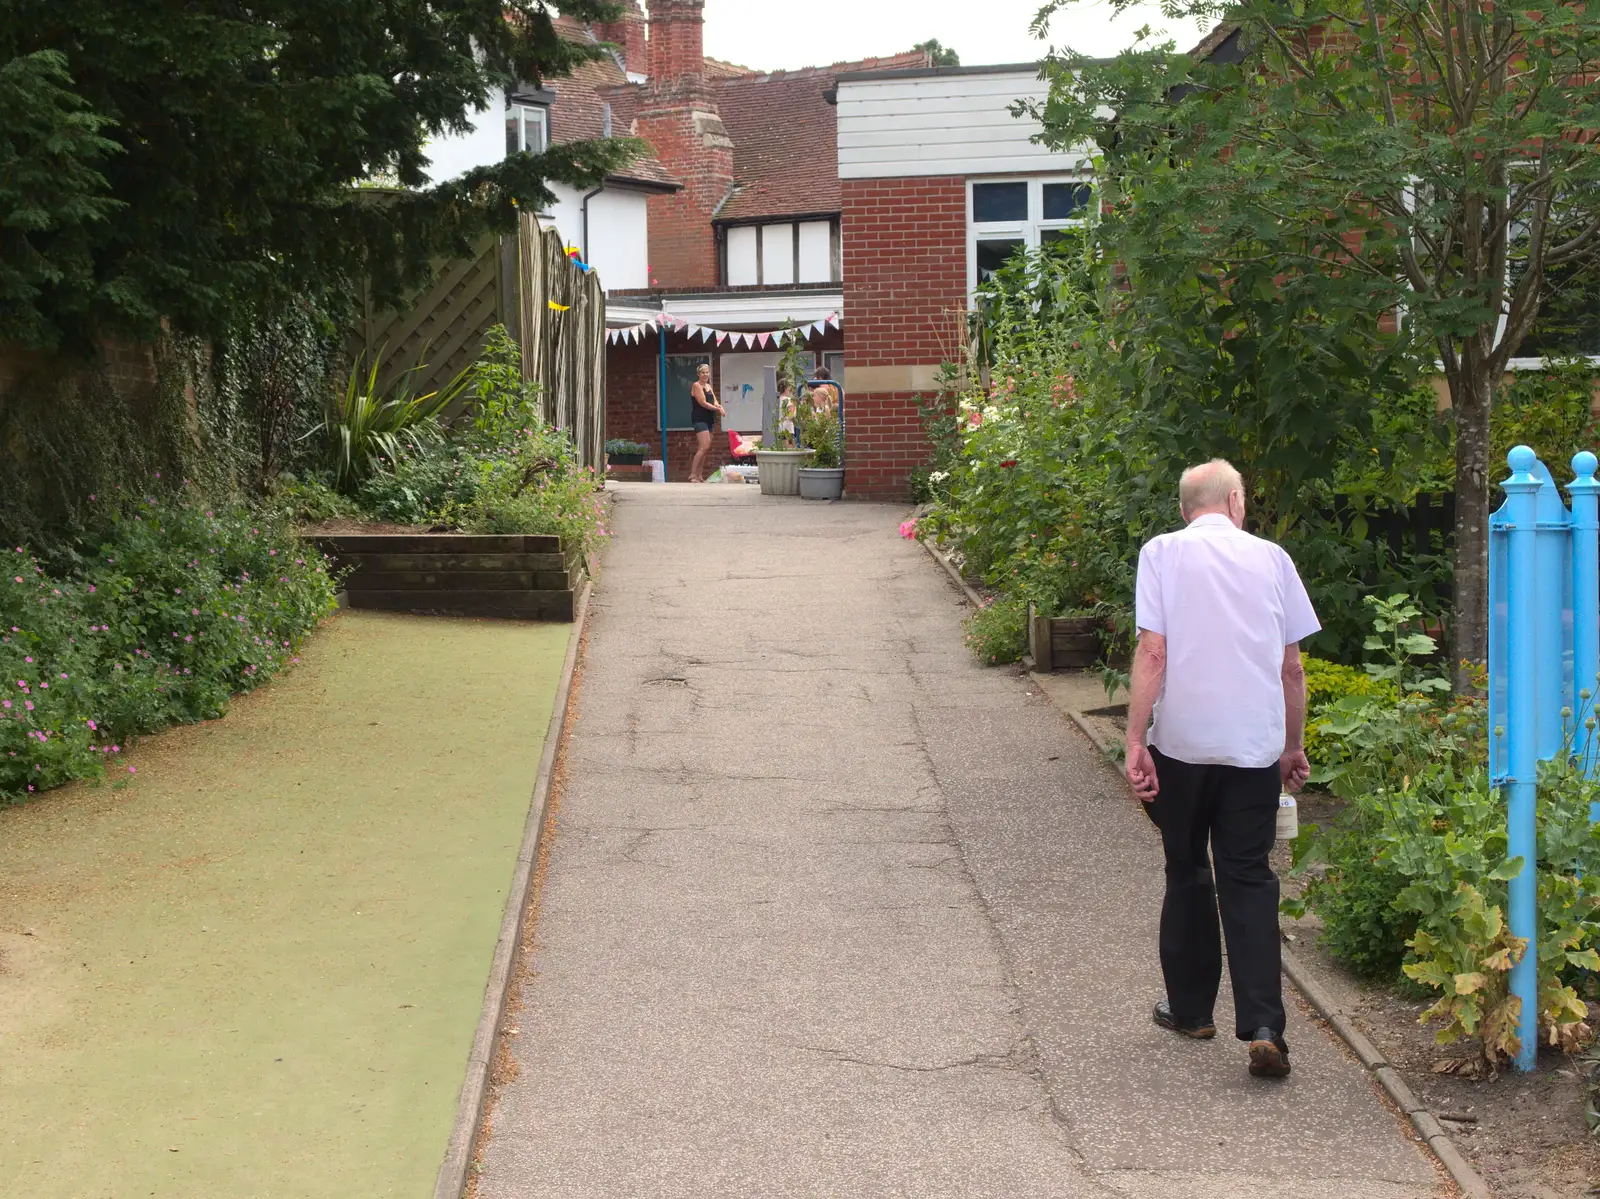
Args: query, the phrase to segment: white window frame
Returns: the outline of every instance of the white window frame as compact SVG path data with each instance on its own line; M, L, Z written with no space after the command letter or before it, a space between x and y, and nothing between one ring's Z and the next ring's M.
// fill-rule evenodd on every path
M1082 217L1046 220L1043 215L1043 188L1050 184L1093 185L1092 176L1084 172L1066 174L980 177L968 178L967 186L967 266L969 307L973 302L978 285L977 246L979 241L1013 238L1022 241L1028 249L1037 249L1041 244L1042 234L1052 231L1088 227L1097 211L1097 204L1092 198ZM1005 183L1028 183L1028 217L1024 221L990 222L978 223L974 216L974 186Z
M506 112L507 125L514 120L517 124L520 149L514 152L544 153L549 147L549 110L545 105L514 102L508 102ZM528 134L532 127L538 128L538 149L530 149Z

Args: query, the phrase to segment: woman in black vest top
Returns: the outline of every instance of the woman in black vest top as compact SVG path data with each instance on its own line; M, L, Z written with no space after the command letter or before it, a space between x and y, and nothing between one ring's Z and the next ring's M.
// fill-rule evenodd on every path
M691 390L693 407L692 422L696 437L697 446L692 464L689 481L693 483L705 483L704 467L709 450L716 417L719 413L725 415L725 409L717 399L711 384L711 368L709 364L701 364L698 370L698 378Z

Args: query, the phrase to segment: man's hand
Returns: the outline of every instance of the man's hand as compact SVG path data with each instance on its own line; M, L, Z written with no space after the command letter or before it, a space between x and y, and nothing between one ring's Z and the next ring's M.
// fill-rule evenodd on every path
M1154 761L1144 744L1131 742L1127 745L1125 757L1125 773L1136 797L1143 803L1150 803L1156 798L1159 788Z
M1279 765L1283 789L1290 794L1299 792L1309 777L1310 769L1307 757L1303 749L1287 750L1281 755Z

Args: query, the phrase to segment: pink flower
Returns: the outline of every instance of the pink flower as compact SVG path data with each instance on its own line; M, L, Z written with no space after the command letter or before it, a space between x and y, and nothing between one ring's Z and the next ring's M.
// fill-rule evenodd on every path
M136 774L136 767L130 765L128 768L130 774Z
M30 701L25 701L25 709L29 711L34 711L35 705Z
M68 680L68 675L64 672L59 675L62 680Z
M900 534L903 538L912 539L916 537L916 530L917 522L913 519L902 522L899 529Z
M25 663L32 664L34 660L30 657L25 657Z
M24 581L22 576L15 576L15 582L20 583Z
M91 719L87 721L88 728L93 731L97 731L97 723Z
M96 592L96 588L93 584L89 585L88 590L91 594Z

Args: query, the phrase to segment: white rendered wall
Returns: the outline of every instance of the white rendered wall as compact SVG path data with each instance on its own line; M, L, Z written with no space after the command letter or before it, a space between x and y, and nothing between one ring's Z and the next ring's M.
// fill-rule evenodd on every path
M647 288L649 284L647 197L641 193L609 187L589 199L589 232L586 261L600 272L602 284L608 290ZM553 183L551 189L557 201L540 219L555 227L566 245L584 248L582 198L586 193L563 184Z
M446 182L476 167L497 164L506 157L505 98L503 91L495 90L489 97L488 107L482 112L468 114L474 129L465 133L445 135L427 142L423 151L431 161L427 170L432 183Z
M852 81L847 75L838 80L838 149L840 178L859 178L999 174L1076 170L1087 164L1089 153L1057 153L1029 140L1040 129L1036 121L1011 116L1009 106L1018 99L1042 100L1048 91L1033 68Z

